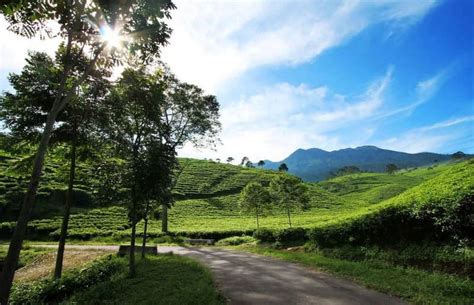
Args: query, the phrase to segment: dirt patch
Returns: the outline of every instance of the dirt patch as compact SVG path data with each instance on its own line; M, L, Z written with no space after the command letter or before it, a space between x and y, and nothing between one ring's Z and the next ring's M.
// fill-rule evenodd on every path
M46 253L48 254L41 255L31 263L16 271L14 280L23 282L36 280L45 277L53 275L54 267L55 267L56 253ZM104 255L112 253L114 251L106 250L66 250L65 252L63 266L63 271L67 271L69 269L82 266Z

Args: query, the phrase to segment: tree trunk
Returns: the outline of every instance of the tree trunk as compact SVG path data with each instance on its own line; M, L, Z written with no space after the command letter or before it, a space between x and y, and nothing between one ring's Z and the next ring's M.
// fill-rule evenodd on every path
M149 204L148 200L146 203L144 219L144 226L143 237L142 248L141 257L144 258L145 258L145 251L147 236L148 217Z
M162 232L164 233L168 233L168 206L165 204L163 204L162 207L162 216L161 214L162 222Z
M258 208L256 211L256 218L257 230L259 227L259 219Z
M291 208L287 207L287 213L289 225L291 227L292 226L291 222L290 209Z
M136 276L135 255L135 251L136 231L136 223L137 225L136 216L136 204L134 198L132 201L132 217L131 215L132 220L132 224L131 241L129 259L129 275L130 277L134 277Z
M53 105L53 108L48 115L46 124L38 148L34 161L32 173L28 187L10 243L8 251L0 278L0 305L6 305L8 302L9 296L15 271L25 235L29 218L34 205L39 182L42 172L46 153L53 128L59 109Z
M136 183L138 174L136 169L138 162L138 150L139 144L134 144L133 149L133 155L132 159L133 165L133 180L134 178L131 194L132 205L131 210L131 218L132 224L131 241L129 259L129 277L136 277L135 252L136 233L137 217L137 210L136 212L137 204L137 194Z
M57 279L61 278L62 272L64 253L70 216L70 211L74 197L74 183L75 179L76 159L76 148L77 144L74 138L71 147L71 156L70 173L67 193L65 202L63 219L61 229L58 248L54 276Z

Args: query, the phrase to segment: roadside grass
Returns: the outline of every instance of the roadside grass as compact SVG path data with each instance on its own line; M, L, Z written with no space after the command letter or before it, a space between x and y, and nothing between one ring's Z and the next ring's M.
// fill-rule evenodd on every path
M51 249L36 247L31 247L25 246L23 250L21 251L17 267L17 269L21 268L29 264L34 261L38 257L51 252L55 250ZM0 247L0 260L3 260L6 256L8 251L8 247Z
M276 258L296 263L319 270L328 272L357 282L365 286L382 292L400 297L414 304L474 304L474 281L460 277L438 273L432 273L415 269L392 266L378 262L367 262L363 261L357 262L325 257L318 253L296 252L291 252L284 250L277 250L261 246L254 246L244 245L233 248L240 250Z
M109 280L96 285L85 291L73 295L65 304L133 304L164 304L168 305L207 304L212 305L225 304L224 298L216 291L210 271L192 259L180 256L167 254L168 255L150 256L145 259L140 259L137 264L137 275L134 279L127 276L126 259L123 259L123 271Z

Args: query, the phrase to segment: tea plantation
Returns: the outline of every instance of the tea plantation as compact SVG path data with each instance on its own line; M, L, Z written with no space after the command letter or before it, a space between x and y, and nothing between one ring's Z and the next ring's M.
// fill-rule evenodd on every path
M458 163L448 163L422 168L401 171L394 174L364 173L349 175L317 183L307 183L311 199L309 211L295 211L292 216L293 226L303 228L322 228L330 224L352 222L359 217L378 213L381 209L389 207L396 209L402 206L414 204L413 199L425 193L433 194L445 190L451 180L463 184L466 190L472 190L474 183L469 175L473 176L473 166L471 162L466 161ZM242 188L251 181L260 181L265 187L280 172L193 159L179 159L183 169L174 190L176 201L174 205L169 211L169 228L171 232L196 236L229 236L252 232L256 227L254 216L242 213L238 206L238 196ZM71 218L69 233L72 239L87 240L93 238L104 238L121 239L127 237L130 233L125 205L112 202L98 205L94 200L94 195L101 186L88 177L92 171L87 164L80 163L79 168L77 201ZM66 178L63 173L67 164L57 154L48 159L38 200L28 232L30 239L43 240L54 240L58 237L61 220L61 210ZM2 152L0 162L0 237L7 240L13 229L15 215L21 201L21 191L25 188L26 178L15 173L14 167L21 163L21 159ZM261 219L260 226L264 228L279 229L288 227L286 213L274 208L270 213ZM151 219L149 231L152 238L160 236L161 224L160 219ZM457 194L463 198L471 198L471 192ZM440 193L440 196L451 196L451 193Z

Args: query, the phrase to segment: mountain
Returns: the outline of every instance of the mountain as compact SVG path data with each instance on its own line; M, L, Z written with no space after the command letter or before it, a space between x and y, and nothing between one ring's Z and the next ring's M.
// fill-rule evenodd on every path
M451 159L451 155L439 154L426 152L413 154L383 149L373 146L363 146L355 148L349 148L332 151L327 151L316 148L306 149L299 149L283 160L279 162L273 162L265 159L265 168L272 169L277 169L281 163L286 163L289 169L289 172L300 177L306 181L319 181L329 178L331 173L345 166L358 166L362 171L380 172L384 172L387 164L393 163L400 168L405 168L429 165L438 162L446 161Z

